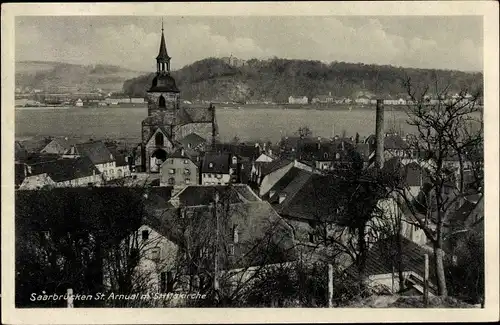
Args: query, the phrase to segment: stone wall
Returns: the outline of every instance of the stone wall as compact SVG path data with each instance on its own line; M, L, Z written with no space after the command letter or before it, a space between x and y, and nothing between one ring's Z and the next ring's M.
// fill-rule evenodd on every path
M148 108L148 115L151 116L155 111L170 110L174 111L179 109L180 101L180 93L160 92L152 92L147 94ZM161 109L159 107L159 100L160 96L164 96L165 100L166 107Z
M174 135L175 139L179 140L192 133L196 133L197 134L205 139L210 142L212 139L212 122L203 122L201 123L191 123L174 127Z

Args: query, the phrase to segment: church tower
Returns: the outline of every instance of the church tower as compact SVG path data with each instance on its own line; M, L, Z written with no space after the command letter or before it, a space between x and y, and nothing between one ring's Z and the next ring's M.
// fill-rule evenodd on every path
M176 85L175 81L170 72L170 62L171 58L168 54L164 34L163 21L159 52L156 58L156 74L146 95L148 104L148 117L142 123L142 161L143 169L150 172L158 172L160 166L165 160L168 154L174 150L174 130L177 124L177 118L180 102L180 92Z
M176 85L176 83L170 72L170 62L171 58L168 54L164 34L163 21L162 24L162 29L159 52L156 61L157 70L151 86L147 93L148 107L148 117L158 112L168 112L173 118L175 115L175 111L179 109L180 97L180 92Z

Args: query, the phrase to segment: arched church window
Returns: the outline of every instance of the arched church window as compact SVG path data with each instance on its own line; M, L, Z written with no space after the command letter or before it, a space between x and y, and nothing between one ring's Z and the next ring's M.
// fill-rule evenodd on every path
M159 108L166 108L166 101L164 96L162 94L159 98Z
M155 145L158 146L164 146L164 137L162 133L158 132L155 137Z

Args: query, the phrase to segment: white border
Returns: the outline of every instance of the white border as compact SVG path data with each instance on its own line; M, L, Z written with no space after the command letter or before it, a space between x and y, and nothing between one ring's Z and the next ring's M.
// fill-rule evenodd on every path
M255 323L348 322L444 321L448 322L483 321L499 320L499 272L498 167L499 132L498 127L499 80L498 5L493 1L381 2L310 2L210 3L121 3L41 4L31 3L2 5L2 108L1 112L2 148L2 323L14 324L119 324L146 323L150 324L181 323L226 323L249 322ZM164 15L187 16L239 16L350 15L480 15L484 17L484 27L485 127L485 162L486 170L485 185L486 193L485 198L486 284L486 309L456 310L419 309L118 309L14 309L14 221L13 196L14 92L14 17L20 15L47 15L129 15L152 16Z

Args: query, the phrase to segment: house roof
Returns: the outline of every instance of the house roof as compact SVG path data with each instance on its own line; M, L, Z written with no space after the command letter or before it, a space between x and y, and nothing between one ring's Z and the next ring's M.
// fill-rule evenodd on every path
M214 202L215 194L219 194L219 200L228 200L228 202L232 204L250 201L261 201L246 184L235 184L230 186L220 185L197 185L187 186L174 197L179 200L180 205L185 206L189 206L208 205Z
M294 241L292 229L274 210L267 202L261 201L230 204L226 207L228 218L219 218L219 229L221 238L228 238L227 243L231 243L233 228L237 224L239 241L233 259L228 263L220 267L251 266L264 262L269 264L286 261L287 258L294 259ZM151 218L159 229L155 228L159 232L170 238L175 238L177 244L183 246L181 223L175 220L185 213L194 226L186 230L192 232L190 237L201 242L205 242L215 234L214 227L215 212L213 206L190 206L179 208L173 208L166 210L155 210ZM282 253L272 256L267 256L261 253L261 249L268 249L271 242L276 244ZM195 247L197 243L191 243L191 247ZM261 258L267 258L263 262Z
M377 241L369 250L366 259L366 266L365 275L370 276L375 275L388 274L393 272L393 266L396 273L398 272L398 268L396 262L397 251L396 246L397 242L395 237L391 237ZM424 274L425 254L429 256L429 279L431 283L436 283L436 277L434 269L432 266L434 258L432 252L425 248L403 237L401 238L402 248L402 271L405 272L411 271L417 274L423 278ZM354 263L346 270L347 274L356 277L358 273L356 265Z
M275 171L291 164L293 164L293 161L286 159L279 159L274 161L266 163L262 163L261 166L261 176L265 176Z
M74 146L76 150L79 155L88 157L94 165L100 164L107 163L115 161L115 159L110 151L102 141L91 141L93 142L79 143Z
M192 149L196 148L201 145L206 144L207 140L195 133L190 133L190 134L179 140L177 141L185 148Z
M203 159L202 169L202 173L226 174L228 174L230 169L231 161L231 155L226 153L206 153Z
M278 197L280 193L287 193L287 195L293 196L296 190L300 189L295 183L291 184L295 179L306 178L306 179L312 175L312 173L296 167L293 167L287 171L276 183L262 198L271 202L277 201ZM274 192L276 194L272 196L274 197L270 197L271 192ZM294 185L296 186L289 186Z
M62 154L64 153L71 148L71 146L76 144L77 142L77 140L64 137L65 138L55 138L51 140L42 150L46 148L48 146L53 144L57 144L64 149L63 150L61 153Z
M108 149L111 153L115 159L115 163L117 167L121 167L126 166L128 165L125 155L124 155L117 150L119 149L115 146L107 146Z
M336 216L337 204L334 198L336 197L335 193L339 190L334 177L330 175L326 176L314 174L310 175L303 173L299 173L297 177L283 190L288 193L285 199L281 204L275 205L276 209L282 216L296 219L309 220L313 221L319 219L326 220L324 219L333 220Z
M88 157L79 157L74 159L60 159L31 165L31 175L37 175L46 173L55 182L61 182L81 178L100 174L99 170L94 165Z
M244 158L248 158L252 160L256 159L260 154L260 149L253 145L249 145L242 143L237 144L221 143L216 143L214 151L224 153L230 153Z
M384 150L399 150L406 149L409 147L408 145L400 135L396 134L386 134L384 137ZM370 148L370 152L371 151L375 150L376 140L376 136L373 134L366 138L365 143L369 144Z

